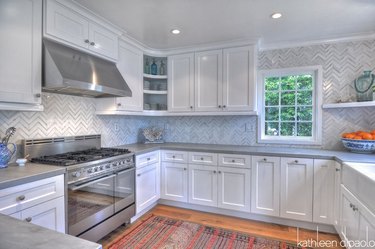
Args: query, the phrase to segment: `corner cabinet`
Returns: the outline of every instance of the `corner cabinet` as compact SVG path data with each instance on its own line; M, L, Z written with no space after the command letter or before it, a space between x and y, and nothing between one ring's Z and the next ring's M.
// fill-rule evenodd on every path
M168 56L169 65L169 79L168 83L169 87L168 100L170 112L195 112L223 114L226 112L230 113L234 112L256 112L256 91L255 72L256 50L255 46L247 46L231 48Z
M87 52L93 53L107 58L113 60L117 60L118 56L118 35L110 30L92 20L88 17L69 7L65 1L57 0L46 0L45 11L44 36L46 37L77 48L87 50ZM74 6L76 10L79 7Z
M0 4L0 76L1 74L0 83L1 87L0 92L0 110L14 110L37 111L42 111L41 100L42 41L42 0L28 0L22 1L2 0Z

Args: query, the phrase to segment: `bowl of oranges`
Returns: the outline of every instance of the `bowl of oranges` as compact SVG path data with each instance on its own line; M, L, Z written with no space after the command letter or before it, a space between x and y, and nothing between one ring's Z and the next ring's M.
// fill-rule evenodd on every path
M369 132L363 131L359 131L348 133L343 133L341 139L344 146L346 148L352 152L359 153L371 153L375 152L375 130Z

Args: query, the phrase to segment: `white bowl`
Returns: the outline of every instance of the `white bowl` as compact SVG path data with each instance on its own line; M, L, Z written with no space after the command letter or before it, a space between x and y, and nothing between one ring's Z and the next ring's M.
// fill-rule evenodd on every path
M24 158L20 158L16 160L16 163L20 166L25 166L25 164L27 161L28 160Z
M352 152L359 153L371 153L375 152L375 140L358 140L352 139L342 138L343 145Z

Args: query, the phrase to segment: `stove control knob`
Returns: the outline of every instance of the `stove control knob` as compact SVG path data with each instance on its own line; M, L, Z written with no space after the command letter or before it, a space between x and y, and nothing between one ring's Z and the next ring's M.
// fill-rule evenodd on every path
M108 164L104 167L107 169L108 169L112 166L109 164Z
M102 164L100 167L100 170L103 170L104 168L104 166Z
M92 168L91 168L87 170L87 174L88 172L89 174L93 172Z
M97 172L98 171L98 167L95 167L94 170L94 172Z
M74 172L72 174L73 177L80 177L81 173L78 171Z

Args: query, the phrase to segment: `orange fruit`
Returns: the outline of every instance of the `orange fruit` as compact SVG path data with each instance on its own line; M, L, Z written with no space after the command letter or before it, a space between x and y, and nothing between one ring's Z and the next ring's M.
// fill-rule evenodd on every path
M355 135L357 136L355 136L351 139L358 140L363 140L361 136Z
M348 133L344 133L340 136L343 138L348 138L346 137L350 134Z
M369 133L374 134L375 134L375 130L373 130Z
M367 140L372 140L373 139L373 135L372 137L371 133L361 133L361 135L362 139Z
M356 135L352 133L348 133L346 136L346 138L351 139L353 139L355 136Z

